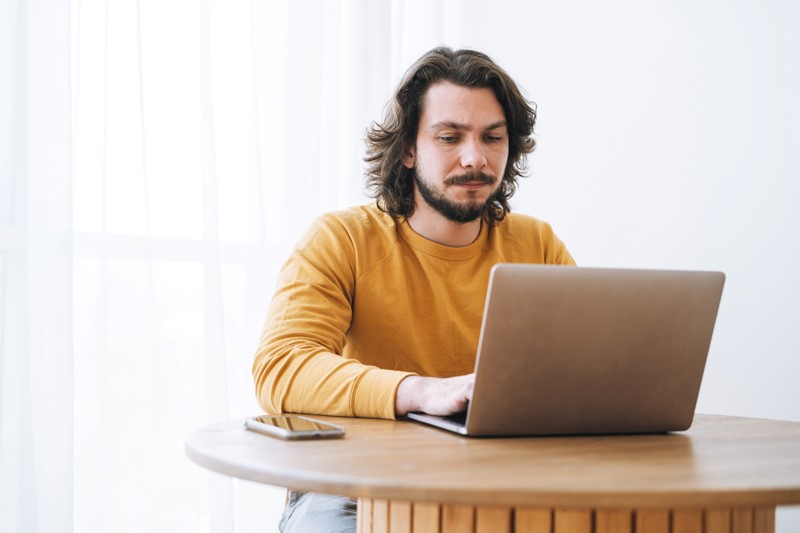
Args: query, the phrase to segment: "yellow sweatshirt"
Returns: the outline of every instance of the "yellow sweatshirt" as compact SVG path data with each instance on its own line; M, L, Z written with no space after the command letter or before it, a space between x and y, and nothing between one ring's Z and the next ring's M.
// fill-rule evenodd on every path
M439 377L462 375L473 371L484 304L490 270L495 263L523 263L574 264L572 257L548 224L526 215L510 214L494 227L484 224L477 239L466 247L450 247L434 243L415 233L405 219L395 219L371 205L322 215L305 233L282 269L252 368L261 408L270 413L292 412L394 419L395 392L401 380L411 374Z

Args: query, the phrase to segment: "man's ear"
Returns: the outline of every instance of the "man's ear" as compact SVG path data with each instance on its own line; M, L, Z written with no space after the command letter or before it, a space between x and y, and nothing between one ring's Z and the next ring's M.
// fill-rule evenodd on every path
M413 169L415 165L415 152L414 147L409 147L405 152L402 159L402 163L409 169Z

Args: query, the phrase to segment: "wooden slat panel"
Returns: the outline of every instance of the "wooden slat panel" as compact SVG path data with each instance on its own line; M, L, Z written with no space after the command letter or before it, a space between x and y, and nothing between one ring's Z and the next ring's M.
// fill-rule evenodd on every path
M681 510L679 511L674 511L672 518L672 533L703 533L703 515L701 510Z
M389 533L389 500L382 500L377 498L372 500L372 533Z
M475 507L468 505L443 505L442 510L442 533L473 533L474 527L474 521Z
M775 507L769 507L767 508L757 508L754 510L753 533L775 533Z
M753 510L748 508L735 508L732 513L732 522L731 533L753 533Z
M635 526L636 533L669 533L670 520L669 511L663 510L650 510L646 511L636 511Z
M413 531L416 533L440 533L440 508L439 504L433 503L423 503L417 502L413 504Z
M591 511L577 510L564 510L556 509L554 513L554 533L592 533L592 515Z
M372 533L372 499L366 498L359 498L357 505L357 529L358 533Z
M476 510L476 524L475 533L489 533L512 532L512 515L511 508L499 506L479 506Z
M599 510L595 512L595 533L631 533L633 524L632 521L632 512L629 510Z
M412 505L410 502L402 501L389 501L389 530L392 533L411 533L412 529Z
M515 521L515 533L551 533L552 529L552 511L549 509L544 509L526 508L523 507L515 509L514 517Z
M731 529L731 509L712 509L705 511L705 529L704 533L730 533Z

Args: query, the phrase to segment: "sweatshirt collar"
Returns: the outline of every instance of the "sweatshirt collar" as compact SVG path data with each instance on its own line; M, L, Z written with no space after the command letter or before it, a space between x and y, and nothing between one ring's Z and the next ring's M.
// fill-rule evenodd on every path
M401 239L414 249L423 253L443 259L450 260L461 260L473 257L483 249L488 237L488 223L484 220L481 224L481 229L476 239L471 243L465 246L459 247L453 247L440 244L430 240L415 232L405 218L404 218L399 221L399 232Z

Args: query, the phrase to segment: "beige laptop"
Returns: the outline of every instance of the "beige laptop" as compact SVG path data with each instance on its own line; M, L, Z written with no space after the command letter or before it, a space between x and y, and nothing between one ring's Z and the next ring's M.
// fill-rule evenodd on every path
M691 425L725 279L722 272L607 269L520 264L498 264L491 271L475 368L476 379L470 408L460 417L436 417L415 412L408 417L468 436L498 436L651 433L686 430Z

